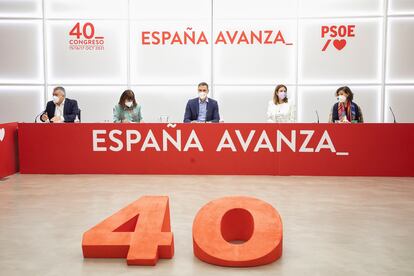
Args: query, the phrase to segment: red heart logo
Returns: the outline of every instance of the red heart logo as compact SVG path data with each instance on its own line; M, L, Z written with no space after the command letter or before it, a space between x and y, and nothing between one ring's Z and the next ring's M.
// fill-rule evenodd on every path
M347 41L345 39L337 40L339 39L335 40L334 40L333 44L336 49L341 50L346 46Z

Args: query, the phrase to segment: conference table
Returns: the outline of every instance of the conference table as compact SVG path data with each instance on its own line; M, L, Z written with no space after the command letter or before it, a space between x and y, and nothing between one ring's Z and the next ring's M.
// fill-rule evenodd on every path
M18 124L14 122L15 123L10 123L0 124L0 179L15 173L19 170L18 157L17 131Z
M414 176L414 124L308 124L302 123L288 124L266 123L215 123L195 124L153 123L131 124L92 123L46 124L18 123L18 134L20 173L25 174L198 174L221 175L298 175L321 176Z

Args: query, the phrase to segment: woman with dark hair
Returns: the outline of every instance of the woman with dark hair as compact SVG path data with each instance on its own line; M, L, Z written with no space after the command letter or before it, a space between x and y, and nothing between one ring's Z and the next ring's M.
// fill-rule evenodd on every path
M136 101L134 93L132 90L125 90L122 94L120 98L119 103L114 107L113 112L113 121L116 123L130 123L134 122L138 123L142 121L141 107Z
M354 95L350 88L346 86L337 89L336 94L335 94L337 98L338 102L334 104L331 110L329 118L329 122L336 123L363 123L363 117L361 109L357 104L353 102Z
M295 109L294 105L288 102L287 93L287 86L280 84L282 85L277 85L274 91L273 96L273 100L269 101L267 113L267 122L284 123L291 123L295 122Z

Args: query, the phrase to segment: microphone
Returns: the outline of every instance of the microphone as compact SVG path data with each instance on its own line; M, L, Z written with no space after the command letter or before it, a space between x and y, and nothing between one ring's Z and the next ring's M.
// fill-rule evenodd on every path
M81 121L81 109L78 109L77 112L75 119L74 123L75 122L76 123L80 123Z
M389 108L393 117L393 123L397 123L395 115L390 105Z
M37 123L37 119L47 111L45 110L43 111L36 116L34 122Z
M315 111L317 119L317 123L319 123L320 120L319 119L318 111L316 109Z

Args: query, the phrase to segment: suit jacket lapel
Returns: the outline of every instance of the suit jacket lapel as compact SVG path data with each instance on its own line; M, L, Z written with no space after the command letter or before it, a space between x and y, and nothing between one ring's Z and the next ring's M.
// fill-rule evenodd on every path
M65 101L63 111L64 115L68 112L66 112L68 109L69 102L68 99L65 99Z
M51 110L50 108L51 114L48 114L49 118L50 119L54 117L55 113L56 106L52 101Z
M209 107L210 103L208 102L206 102L206 122L208 120L209 116L209 110L210 108Z
M195 114L196 112L195 116L196 114L196 119L198 119L199 113L199 104L198 97L196 101L195 100L196 105L195 106L195 110L196 111Z

